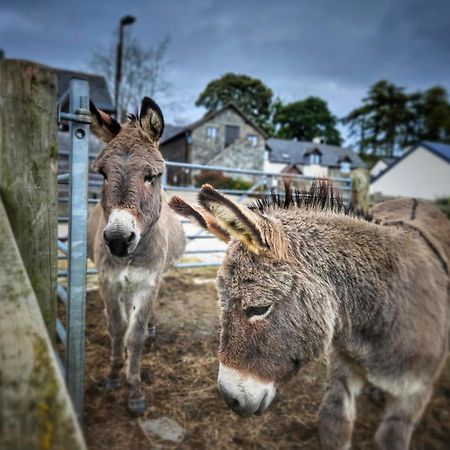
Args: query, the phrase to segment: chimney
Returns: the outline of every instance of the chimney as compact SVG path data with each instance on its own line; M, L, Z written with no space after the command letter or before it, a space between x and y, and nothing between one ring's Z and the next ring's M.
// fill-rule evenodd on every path
M324 144L326 143L326 139L324 137L318 136L313 138L313 143L316 144Z

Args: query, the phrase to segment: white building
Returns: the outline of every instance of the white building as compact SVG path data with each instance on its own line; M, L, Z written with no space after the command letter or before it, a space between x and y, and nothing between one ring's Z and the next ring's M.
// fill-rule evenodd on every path
M398 158L389 158L385 158L379 159L370 170L370 175L372 179L376 177L382 172L388 168L391 165L396 162Z
M414 197L429 200L434 200L440 197L450 197L450 145L446 144L426 141L422 141L408 150L403 157L375 177L371 182L370 189L370 194L380 193L386 196L399 197Z

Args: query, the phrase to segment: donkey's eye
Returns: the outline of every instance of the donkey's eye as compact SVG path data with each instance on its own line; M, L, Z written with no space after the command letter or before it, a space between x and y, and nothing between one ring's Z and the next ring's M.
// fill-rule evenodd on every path
M156 176L150 175L146 175L144 178L144 182L147 183L152 183L154 181L155 177Z
M246 317L249 319L254 318L258 318L259 316L263 316L268 312L271 307L271 305L265 305L267 306L250 307L246 308L245 311Z

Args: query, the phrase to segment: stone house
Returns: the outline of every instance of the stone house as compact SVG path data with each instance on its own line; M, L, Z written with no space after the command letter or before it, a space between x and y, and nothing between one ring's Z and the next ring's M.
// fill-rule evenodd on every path
M160 149L166 161L171 161L207 165L234 167L244 169L263 170L264 162L264 154L267 134L248 117L232 102L217 111L207 114L199 120L187 126L179 127L167 125L160 143ZM167 172L169 185L189 182L189 176L185 171L172 169Z

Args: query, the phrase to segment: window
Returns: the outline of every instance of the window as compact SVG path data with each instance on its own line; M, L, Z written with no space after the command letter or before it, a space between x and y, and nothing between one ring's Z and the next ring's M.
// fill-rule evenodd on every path
M208 139L215 140L217 137L218 131L217 127L209 126L206 129L206 135Z
M240 132L239 126L230 125L226 125L225 128L225 147L226 147L232 144L238 139L239 139L239 130Z
M320 155L318 152L314 152L309 155L309 162L312 166L313 164L317 165L320 165L321 159Z
M351 162L346 160L340 162L340 172L343 173L350 173L351 169Z
M257 135L249 134L246 137L247 141L251 144L252 147L256 147L258 144L258 139Z

